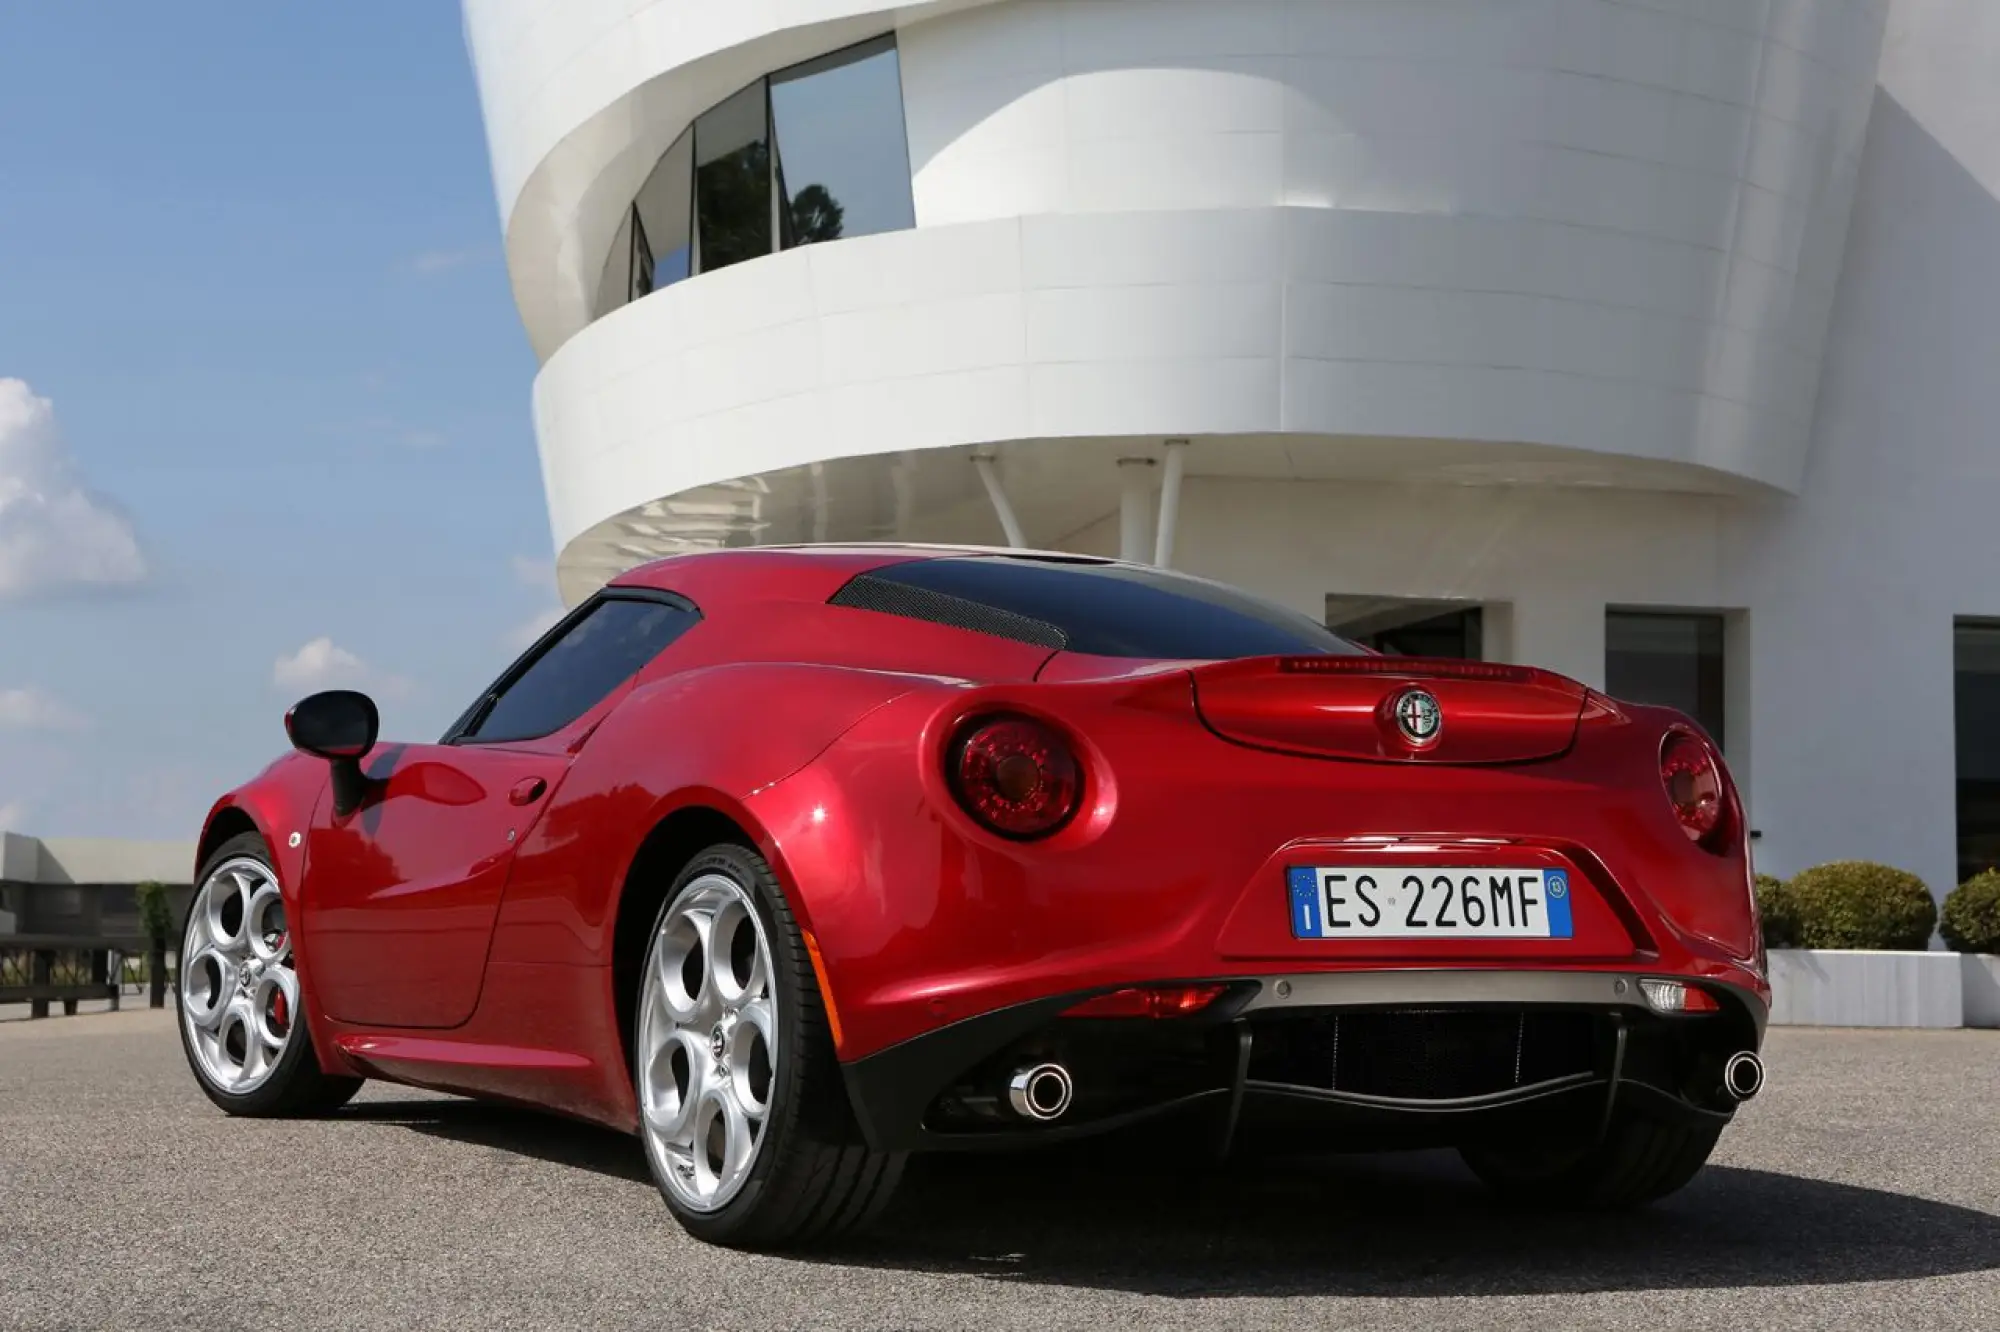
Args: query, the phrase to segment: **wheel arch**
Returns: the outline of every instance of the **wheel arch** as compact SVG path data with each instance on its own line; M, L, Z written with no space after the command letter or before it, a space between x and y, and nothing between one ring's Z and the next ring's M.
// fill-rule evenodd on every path
M611 985L620 1047L626 1068L630 1070L640 974L653 922L681 869L707 847L727 843L757 852L770 866L800 926L808 928L804 904L774 840L742 804L714 790L685 791L662 803L620 881L612 928Z
M242 806L232 803L223 803L211 813L198 842L193 870L196 877L218 847L230 840L245 833L257 833L270 846L272 838Z

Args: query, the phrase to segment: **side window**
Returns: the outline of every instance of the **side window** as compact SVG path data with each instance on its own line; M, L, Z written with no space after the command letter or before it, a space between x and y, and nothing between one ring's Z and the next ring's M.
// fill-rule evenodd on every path
M539 738L563 729L609 695L700 619L697 613L684 606L651 599L609 597L600 602L512 680L460 739L487 743Z

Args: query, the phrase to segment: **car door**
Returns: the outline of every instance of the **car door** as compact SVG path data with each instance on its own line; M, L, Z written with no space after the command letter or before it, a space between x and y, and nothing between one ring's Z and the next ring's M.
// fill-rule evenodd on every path
M546 808L581 746L645 664L699 619L690 603L668 594L616 589L602 593L563 621L500 678L436 745L379 745L364 764L372 787L354 812L341 817L322 799L308 833L302 931L314 990L330 1017L359 1026L444 1029L465 1023L477 1007L493 927L516 850Z

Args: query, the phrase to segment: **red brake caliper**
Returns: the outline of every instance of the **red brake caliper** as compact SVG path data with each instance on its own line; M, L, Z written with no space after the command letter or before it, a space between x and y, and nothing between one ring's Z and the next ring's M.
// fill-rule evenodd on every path
M273 993L272 1015L280 1032L289 1028L289 1005L284 991L281 987ZM273 957L282 956L285 942L285 935L281 934L272 946Z

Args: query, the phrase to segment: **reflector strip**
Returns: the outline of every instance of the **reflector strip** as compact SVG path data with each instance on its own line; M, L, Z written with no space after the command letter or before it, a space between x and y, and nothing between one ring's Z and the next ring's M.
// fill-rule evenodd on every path
M821 955L815 936L810 930L801 927L801 932L821 995L832 1039L837 1053L843 1044L842 1028Z
M1127 988L1086 1000L1065 1011L1065 1017L1168 1018L1188 1015L1199 1011L1215 1000L1225 989L1224 984L1210 984Z

